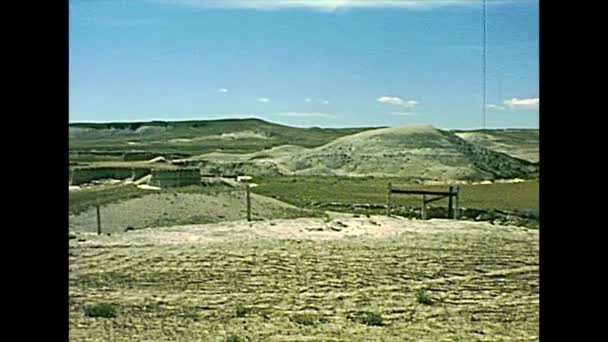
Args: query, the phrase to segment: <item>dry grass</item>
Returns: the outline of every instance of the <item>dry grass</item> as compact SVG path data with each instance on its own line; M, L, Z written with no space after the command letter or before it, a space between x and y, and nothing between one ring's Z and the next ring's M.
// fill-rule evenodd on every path
M233 239L242 235L239 229L227 230L221 238L202 242L187 240L177 243L167 243L163 237L176 228L136 231L141 241L124 234L114 237L85 235L86 241L70 240L70 334L73 341L127 341L138 340L225 341L232 336L251 341L472 341L513 341L538 340L539 281L538 276L538 231L482 224L436 220L422 222L387 219L376 225L369 224L368 230L401 230L401 234L380 238L365 235L353 236L342 234L333 239L316 239L312 231L308 239L293 238L289 235ZM111 303L118 309L116 318L90 318L83 313L84 306L101 302ZM272 229L285 230L280 221L257 223L250 227L245 221L240 228L244 230ZM438 302L433 305L419 304L417 296L421 289ZM213 235L213 229L200 226L199 232ZM143 234L155 234L156 238L144 239ZM350 228L352 221L340 219ZM372 325L362 321L366 316Z

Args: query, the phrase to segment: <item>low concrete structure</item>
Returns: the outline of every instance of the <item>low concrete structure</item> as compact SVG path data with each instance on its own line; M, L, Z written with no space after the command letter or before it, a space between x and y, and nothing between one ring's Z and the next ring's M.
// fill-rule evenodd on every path
M192 185L201 185L201 176L199 168L181 168L172 170L168 169L162 169L164 170L157 169L151 171L152 179L151 177L150 185L163 188L166 187L178 187Z

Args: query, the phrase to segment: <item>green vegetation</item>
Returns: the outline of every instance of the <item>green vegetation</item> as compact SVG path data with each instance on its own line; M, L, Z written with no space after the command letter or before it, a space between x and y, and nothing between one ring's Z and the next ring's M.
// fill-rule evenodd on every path
M361 177L357 178L339 177L311 177L301 176L299 177L277 177L253 179L259 186L251 189L256 193L278 199L300 207L317 207L334 203L357 204L372 204L385 205L387 200L387 186L390 181L394 187L421 190L447 191L448 185L419 185L400 178L385 178ZM509 210L524 209L539 209L539 181L527 181L518 183L468 184L460 185L461 192L460 207L469 208ZM419 207L421 200L420 196L405 195L393 195L391 201L393 206L410 206ZM447 206L447 199L432 203L433 206ZM373 213L382 213L384 209L369 209ZM331 208L340 211L339 207ZM353 212L350 208L346 211ZM367 212L361 211L362 215Z
M236 335L231 335L224 341L229 342L246 342L246 340Z
M194 155L217 151L236 153L245 153L259 151L273 147L288 144L306 147L314 147L323 145L339 137L359 132L370 128L345 128L341 129L319 128L303 128L291 127L255 119L228 119L220 120L164 122L102 123L76 123L70 124L70 134L69 147L72 152L88 152L82 156L72 155L71 160L96 160L101 153L116 157L120 157L124 152L134 150L144 150L156 154L169 154ZM244 132L249 134L237 138L233 136L221 134ZM96 154L90 154L93 149Z
M235 316L239 318L245 317L247 315L253 311L251 309L246 307L239 303L236 307L235 310Z
M361 319L361 323L371 326L382 326L384 325L384 321L382 315L378 313L372 312L366 312Z
M116 310L113 305L104 303L98 304L88 305L84 307L84 312L86 316L91 317L112 318L116 317Z
M421 304L427 305L431 305L435 302L432 299L432 298L429 293L424 290L419 290L417 293L417 302Z
M313 326L317 324L318 324L319 320L317 316L317 315L310 313L301 313L291 316L291 320L295 323L300 325Z

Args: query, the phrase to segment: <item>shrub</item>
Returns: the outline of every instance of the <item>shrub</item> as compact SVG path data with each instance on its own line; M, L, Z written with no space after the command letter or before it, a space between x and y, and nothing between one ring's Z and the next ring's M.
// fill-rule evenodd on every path
M236 335L230 335L226 340L226 342L245 342L245 339L242 338Z
M111 304L96 304L85 306L84 311L86 316L92 317L112 318L116 316L116 310Z
M426 305L432 305L433 303L433 301L430 295L424 290L420 290L417 294L417 299L418 303Z
M235 309L235 316L241 318L239 317L244 317L251 312L251 309L244 306L238 303Z
M237 336L235 335L230 335L226 340L226 342L245 342L245 339Z
M291 317L291 320L296 323L302 325L307 325L309 326L316 325L318 321L316 315L309 313L303 313L299 314L296 314Z
M366 324L370 326L383 326L384 324L381 314L372 312L367 312L362 318L362 323Z

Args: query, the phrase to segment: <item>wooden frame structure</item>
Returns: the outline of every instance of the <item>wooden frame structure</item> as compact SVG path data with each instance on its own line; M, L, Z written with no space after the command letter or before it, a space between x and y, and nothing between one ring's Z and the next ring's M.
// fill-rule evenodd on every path
M457 219L458 217L458 213L460 197L460 187L449 186L449 187L447 192L418 190L407 190L394 188L391 183L388 183L387 200L387 216L391 216L391 194L422 195L422 208L421 219L427 219L426 204L443 199L448 197L448 218ZM432 196L438 196L427 199L427 195Z

